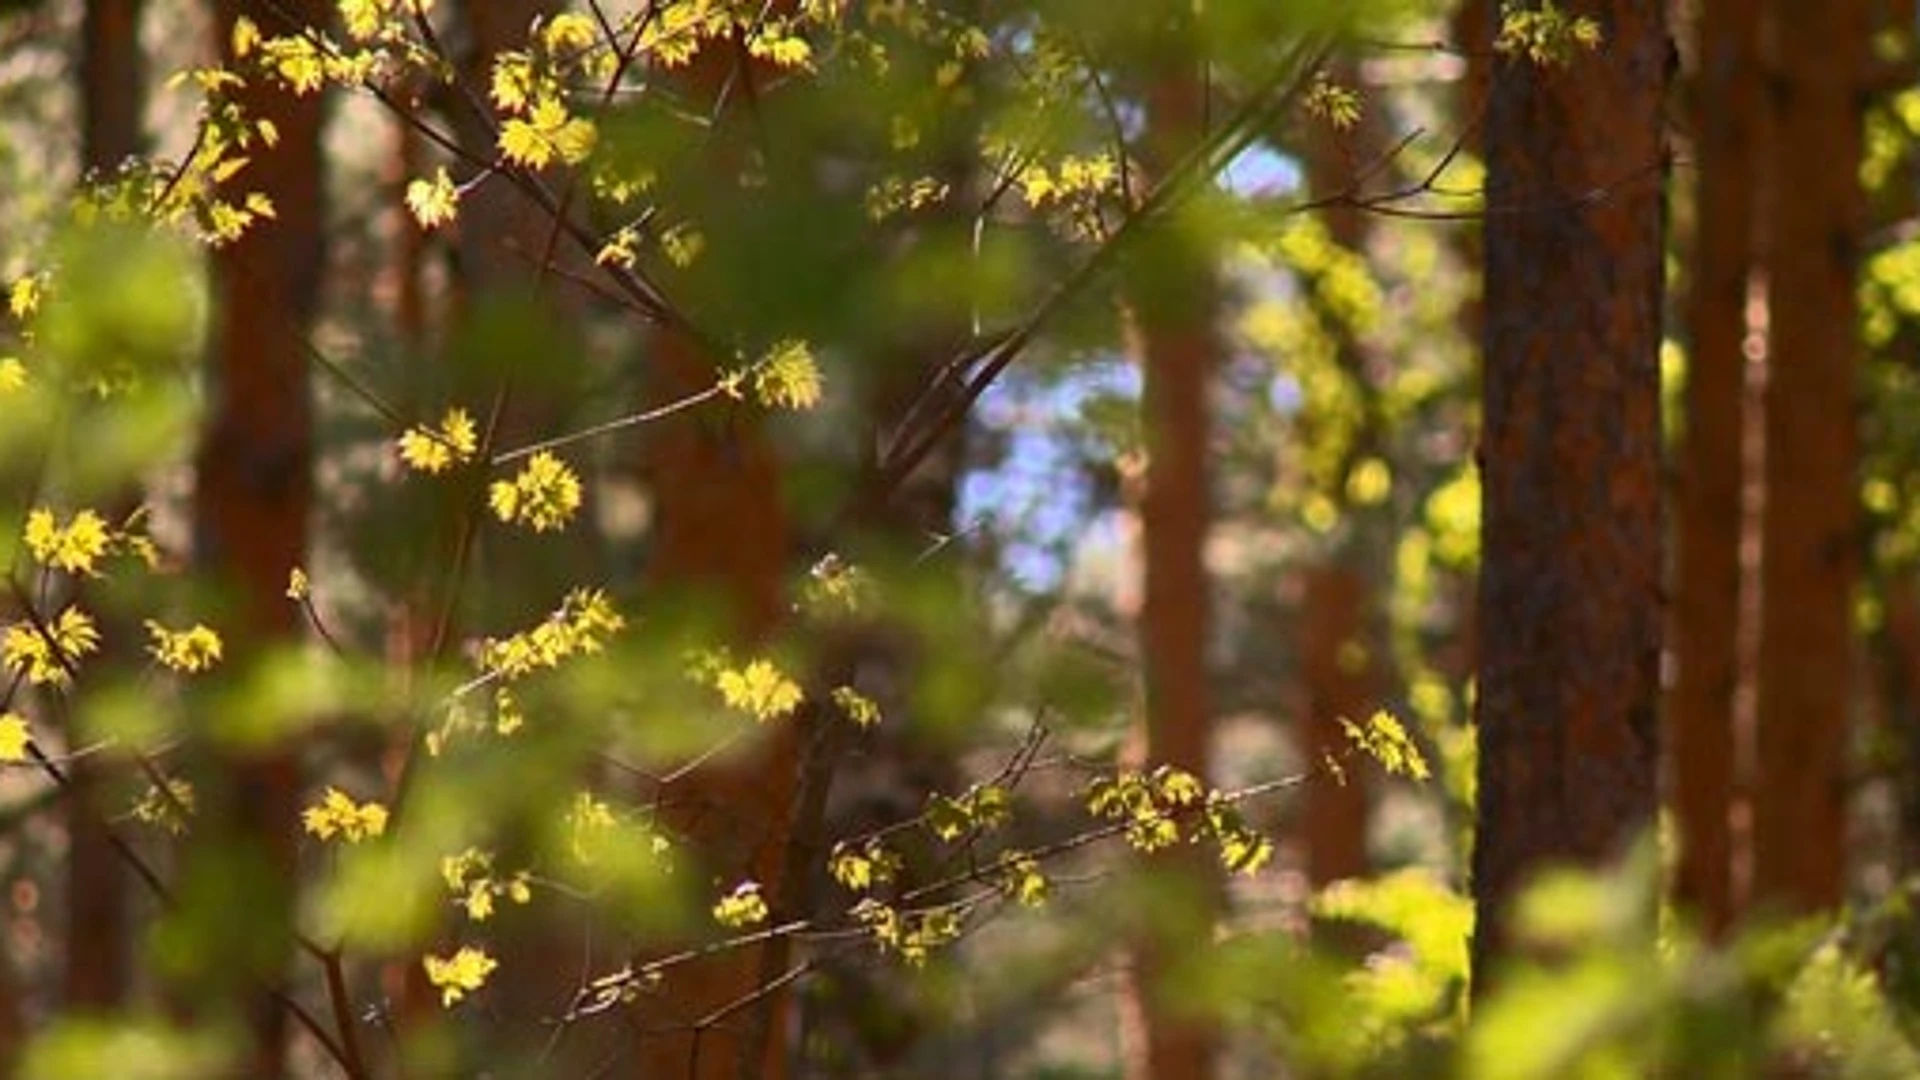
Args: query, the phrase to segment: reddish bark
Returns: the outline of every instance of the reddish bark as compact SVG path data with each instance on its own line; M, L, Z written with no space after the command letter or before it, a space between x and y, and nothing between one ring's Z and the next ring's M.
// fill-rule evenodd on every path
M1562 6L1569 14L1593 16L1605 30L1605 45L1561 65L1504 60L1496 73L1488 116L1482 467L1483 525L1477 704L1479 819L1472 867L1477 919L1473 948L1475 994L1493 985L1491 962L1504 954L1507 913L1530 877L1550 863L1602 863L1653 821L1659 684L1661 541L1659 376L1662 294L1662 109L1670 52L1663 0L1591 0Z
M771 630L780 617L790 536L777 457L744 414L723 425L694 420L661 426L649 443L647 465L655 483L657 520L650 577L661 586L700 592L719 603L736 641L747 645ZM669 1075L707 1078L787 1075L784 1039L769 1036L783 1027L788 1011L787 994L772 994L758 1010L759 1022L743 1025L740 1019L701 1032L689 1026L780 974L786 950L770 945L730 953L674 970L658 1000L649 1000L649 1027L663 1030L642 1040L639 1076ZM664 797L677 811L675 824L691 838L707 867L728 880L755 880L769 898L782 893L799 754L792 725L780 725L749 752L696 770ZM698 345L677 334L665 333L651 354L655 393L664 401L710 386L716 368Z
M1754 258L1752 243L1759 173L1758 124L1762 104L1758 53L1760 17L1758 0L1707 0L1700 18L1693 132L1696 164L1696 232L1687 316L1691 332L1677 498L1673 628L1676 675L1667 704L1666 745L1671 757L1671 797L1680 843L1674 898L1699 918L1706 933L1718 937L1730 928L1736 912L1732 889L1733 852L1729 821L1734 782L1733 704L1740 673L1738 650L1740 606L1746 305Z
M1204 778L1208 774L1212 705L1206 660L1210 603L1204 551L1211 513L1208 441L1212 374L1221 353L1216 331L1217 292L1209 253L1192 239L1169 227L1141 259L1128 298L1136 319L1145 369L1142 409L1148 457L1141 500L1143 593L1139 632L1145 679L1147 754L1151 766L1172 765ZM1219 902L1216 874L1197 850L1152 861L1149 869L1173 901L1147 931L1136 958L1147 1076L1201 1078L1212 1074L1219 1052L1218 1031L1192 1015L1189 1002L1178 1000L1168 975L1192 962L1211 942L1213 913ZM1172 45L1146 96L1150 169L1159 173L1204 131L1207 89L1192 51Z
M769 635L782 619L791 537L779 459L751 413L741 410L671 421L652 432L645 455L656 517L649 577L656 585L702 595L716 604L735 643L748 647ZM754 994L777 983L789 964L790 948L782 939L704 959L674 970L658 998L649 1000L648 1032L640 1040L636 1075L719 1079L751 1076L776 1080L789 1074L788 1034L793 1002L783 985L753 1002ZM800 765L799 735L792 721L772 726L751 749L694 770L664 795L674 825L691 840L706 868L726 880L754 880L769 899L785 897ZM713 102L724 122L711 148L717 182L727 182L737 161L730 121L740 111L727 106L765 83L770 70L728 43L708 43L681 78L697 100ZM649 395L658 402L676 400L712 386L722 361L686 332L668 327L657 333L649 354ZM742 1001L751 1003L730 1015L721 1011Z
M257 79L237 95L248 116L273 120L281 137L276 147L257 151L234 182L235 190L264 192L277 213L213 255L208 414L197 464L194 503L197 561L229 590L233 601L229 664L240 667L263 649L298 636L298 612L284 597L290 571L303 562L311 491L312 421L303 337L317 299L322 261L321 152L322 103L317 95L297 97ZM292 747L264 749L229 762L228 819L220 823L234 851L257 853L289 895L294 877L298 772ZM220 0L214 40L226 50L235 18L245 16L266 27L284 26L288 18L323 24L331 9L319 0ZM248 1075L272 1078L285 1070L285 1013L280 1005L262 993L248 1005L255 1056ZM255 913L263 926L291 920L289 911Z
M1337 562L1309 571L1300 626L1301 677L1307 697L1307 743L1313 754L1343 754L1350 744L1341 724L1342 718L1362 720L1374 707L1374 686L1364 649L1366 585L1355 568ZM1351 769L1340 783L1325 779L1309 787L1306 798L1304 832L1308 879L1316 886L1364 875L1368 869L1366 838L1367 798L1364 769Z
M127 929L127 880L120 856L111 843L98 768L91 759L80 758L68 769L67 829L69 838L64 997L67 1007L95 1011L108 1011L124 999L130 965ZM105 176L142 148L145 68L137 37L142 4L137 0L89 0L83 13L80 70L82 166L84 171ZM122 517L135 500L127 498L119 508Z
M1758 788L1754 802L1754 903L1800 913L1831 908L1843 899L1846 862L1845 776L1853 666L1852 595L1858 567L1855 409L1856 333L1855 282L1864 203L1855 166L1861 155L1861 110L1869 60L1870 22L1866 0L1827 0L1816 5L1780 0L1769 11L1779 48L1770 89L1774 142L1770 165L1782 197L1772 201L1768 254L1771 342L1765 410L1766 444L1758 693Z
M138 39L143 0L88 0L82 18L80 67L82 126L82 158L85 169L110 171L143 148L146 67Z

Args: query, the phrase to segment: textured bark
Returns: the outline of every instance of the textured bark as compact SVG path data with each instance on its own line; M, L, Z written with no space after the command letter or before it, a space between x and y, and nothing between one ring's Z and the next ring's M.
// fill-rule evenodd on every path
M1670 53L1663 0L1589 0L1562 8L1598 20L1606 45L1560 66L1504 60L1496 74L1488 119L1482 467L1483 523L1477 721L1479 816L1472 871L1477 920L1473 945L1474 993L1484 994L1492 982L1491 963L1506 952L1506 920L1518 893L1535 873L1553 863L1598 864L1615 855L1654 819L1660 631L1661 522L1658 358L1662 291L1662 106Z
M649 576L653 584L703 597L716 605L735 643L748 648L771 633L782 618L792 527L784 502L780 460L749 410L672 420L650 433L644 465L651 482L656 519ZM790 945L779 940L710 957L674 970L657 999L650 999L635 1076L781 1080L792 1069L787 1045L793 1000L784 988L753 996L783 976L790 961ZM785 896L801 758L797 723L773 724L750 749L694 770L664 795L678 829L690 838L705 865L722 880L754 880L768 898ZM731 107L766 85L770 70L748 59L743 48L709 44L681 76L694 101L712 102L722 118L710 150L715 183L732 184L741 159L735 140L747 129L742 109ZM657 402L672 401L711 386L721 361L686 333L667 327L657 334L648 355L649 395ZM774 13L792 9L790 0L770 4ZM775 909L775 922L793 914Z
M138 34L143 0L87 0L83 15L80 63L83 167L108 172L144 148L143 122L146 69Z
M1493 82L1494 60L1492 45L1496 35L1495 0L1461 0L1451 19L1450 35L1454 43L1464 54L1464 73L1458 96L1464 144L1469 151L1479 153L1484 147L1484 130Z
M1144 581L1139 633L1145 680L1147 755L1151 766L1170 765L1207 777L1212 710L1206 658L1209 635L1209 585L1203 554L1211 513L1210 471L1207 458L1211 378L1221 352L1214 323L1218 294L1209 253L1175 226L1166 228L1140 258L1128 297L1137 324L1145 370L1142 410L1148 450L1141 513ZM1203 853L1190 849L1150 861L1150 869L1171 899L1139 948L1136 977L1145 1032L1146 1076L1203 1078L1212 1074L1219 1051L1217 1031L1192 1017L1168 980L1169 973L1194 962L1212 939L1212 913L1218 905L1218 882ZM1206 116L1206 85L1192 52L1169 44L1167 58L1146 95L1150 168L1159 173L1202 133Z
M742 413L719 425L696 418L660 426L648 443L646 467L654 480L655 529L650 577L658 585L701 593L718 602L736 641L746 646L767 634L780 618L790 527L782 500L779 461L751 418ZM658 998L647 999L649 1034L640 1041L639 1077L780 1078L789 1072L783 1029L791 1006L787 993L774 993L726 1024L697 1030L692 1025L732 1002L744 999L784 970L787 951L776 943L733 951L674 970ZM725 880L755 880L769 898L782 894L797 773L796 733L791 723L774 726L750 752L697 768L663 797L676 811L674 824L693 841L707 867ZM682 334L661 333L650 355L653 392L661 402L682 397L712 384L715 360Z
M194 502L196 561L228 590L233 601L228 663L237 670L262 649L292 639L299 633L298 612L284 597L289 572L303 562L311 494L312 421L303 337L316 302L322 261L320 139L323 114L319 96L297 97L259 81L238 93L248 116L272 119L280 133L277 147L256 152L234 182L237 190L260 190L272 199L277 215L213 254L213 300L206 425L197 462ZM278 746L229 761L217 843L261 861L283 892L273 896L234 897L235 904L287 905L295 875L298 773L293 748ZM331 9L319 0L220 0L214 33L219 49L227 49L234 20L242 14L262 26L283 26L288 18L322 25ZM266 1078L285 1072L285 1015L278 1003L258 993L247 1005L255 1053L248 1075ZM290 922L291 908L249 910L250 924L235 931Z
M1771 169L1783 197L1773 200L1768 255L1771 343L1765 414L1766 444L1758 698L1758 788L1754 802L1754 904L1798 912L1830 908L1843 897L1846 859L1844 758L1849 729L1852 657L1851 592L1858 572L1855 383L1857 341L1854 284L1864 207L1855 165L1859 161L1870 26L1866 0L1828 0L1815 4L1776 0L1770 10L1777 46L1770 94L1774 139Z
M111 842L99 768L92 759L80 758L70 766L67 804L68 854L64 1003L69 1008L107 1012L124 1000L129 969L125 868ZM140 0L88 0L83 16L80 67L82 168L87 174L106 175L143 148L144 65L138 44ZM121 516L132 507L130 497L118 509Z
M1376 702L1370 662L1353 648L1364 647L1366 582L1356 568L1337 561L1311 570L1305 590L1300 647L1303 679L1307 702L1308 746L1314 754L1342 754L1350 746L1340 719L1364 720ZM1306 790L1304 824L1307 878L1315 887L1367 874L1367 769L1349 769L1342 783L1323 779Z
M1733 706L1740 673L1738 650L1740 606L1746 305L1754 259L1753 236L1759 166L1759 0L1706 0L1698 26L1699 61L1693 124L1696 165L1696 235L1687 314L1692 340L1685 391L1685 416L1677 496L1673 642L1676 675L1667 704L1666 745L1671 757L1671 799L1681 845L1673 898L1698 917L1706 933L1718 937L1730 927L1736 911L1731 878L1733 854L1729 820L1734 782Z

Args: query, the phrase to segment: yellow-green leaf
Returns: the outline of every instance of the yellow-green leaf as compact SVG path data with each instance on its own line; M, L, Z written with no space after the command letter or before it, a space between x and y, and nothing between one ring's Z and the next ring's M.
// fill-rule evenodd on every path
M31 739L31 731L27 720L19 715L11 712L0 714L0 763L13 763L26 760L27 748Z

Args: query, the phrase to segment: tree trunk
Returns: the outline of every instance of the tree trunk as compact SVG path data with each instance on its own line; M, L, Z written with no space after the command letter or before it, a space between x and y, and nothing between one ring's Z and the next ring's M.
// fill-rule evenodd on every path
M1659 372L1662 283L1663 100L1670 54L1663 0L1588 0L1562 9L1597 19L1606 41L1559 64L1504 60L1496 74L1488 119L1482 468L1483 527L1477 704L1479 820L1472 867L1477 920L1473 945L1474 993L1483 996L1492 983L1491 963L1506 953L1506 921L1517 895L1534 873L1554 862L1596 865L1614 856L1655 818L1661 552Z
M1139 632L1145 679L1147 754L1150 766L1169 765L1207 777L1212 710L1206 658L1209 635L1209 582L1203 559L1211 509L1208 450L1211 376L1221 354L1215 325L1218 297L1210 251L1170 223L1137 258L1128 298L1137 323L1144 359L1143 415L1148 454L1141 505L1144 582ZM1184 847L1151 862L1147 871L1163 889L1168 904L1156 910L1136 959L1148 1076L1203 1078L1212 1074L1218 1055L1218 1031L1192 1015L1169 976L1197 961L1211 941L1220 888L1204 851ZM1158 176L1202 133L1206 120L1206 81L1189 39L1170 44L1146 96L1148 166Z
M659 586L701 592L719 604L735 642L748 645L766 636L780 619L790 528L782 498L779 461L751 418L741 413L722 425L691 417L663 424L648 442L647 469L659 481L653 489L657 518L650 577ZM776 942L729 952L679 968L669 975L660 998L648 1000L650 1032L642 1039L638 1075L709 1078L784 1077L789 1072L784 1030L790 995L774 992L743 1018L700 1031L692 1025L781 974L788 951ZM792 722L781 722L750 750L698 768L663 795L677 810L675 824L687 835L710 871L728 880L754 880L768 898L781 896L790 833L799 749ZM667 330L656 341L649 373L658 400L674 400L710 385L716 373L714 360L683 335Z
M1693 127L1696 162L1696 235L1688 316L1692 339L1685 392L1685 417L1677 496L1673 644L1677 673L1668 699L1667 748L1671 756L1672 802L1681 844L1674 898L1698 917L1706 933L1717 938L1729 929L1735 916L1729 815L1734 783L1733 703L1740 672L1738 652L1740 603L1746 314L1758 180L1757 128L1762 104L1758 59L1760 12L1758 0L1706 0L1698 27L1699 61Z
M85 170L107 172L144 149L143 115L146 102L146 66L138 37L143 0L87 0L83 16L80 66L82 106L82 159Z
M68 1009L108 1012L123 1002L129 971L125 869L111 841L100 770L92 758L78 758L70 765L66 816L69 844L66 907L67 928L64 1002ZM80 71L82 173L104 177L144 147L145 67L138 42L141 0L89 0L83 13ZM114 517L123 517L138 500L131 495L115 508Z
M273 120L280 143L252 154L250 163L233 181L237 189L264 192L277 211L212 258L213 317L206 426L197 462L194 508L196 559L204 570L228 589L232 604L229 665L238 670L264 649L293 640L299 632L298 611L284 598L290 571L304 561L307 517L312 498L312 426L304 336L317 301L322 264L321 153L322 104L319 95L296 97L259 79L237 94L248 116ZM225 819L216 812L209 842L225 850L207 857L243 856L262 871L262 896L232 898L250 917L235 933L282 932L291 921L299 778L293 747L269 747L226 762ZM235 19L244 15L263 27L283 27L289 18L308 25L324 25L330 9L318 0L220 0L214 33L224 56ZM247 1004L254 1056L249 1076L274 1077L285 1072L285 1015L279 1003L260 992ZM269 986L278 982L277 972L258 973Z
M1852 594L1858 564L1855 399L1856 335L1855 276L1864 203L1857 176L1870 30L1865 0L1827 0L1817 5L1781 0L1771 10L1777 53L1771 93L1774 145L1771 167L1782 197L1773 200L1768 251L1771 345L1765 410L1766 442L1758 697L1758 786L1754 802L1754 904L1796 912L1830 909L1843 898L1846 859L1845 758L1852 701Z
M733 643L750 649L768 637L782 620L793 528L784 502L781 462L753 413L745 408L670 420L649 433L643 466L651 481L655 518L649 579L655 585L713 603ZM792 961L790 943L779 939L697 960L668 974L661 996L648 1000L649 1018L639 1044L637 1077L673 1076L712 1080L780 1080L792 1070L789 1050L792 997L782 979ZM751 747L695 769L662 794L674 825L689 841L710 874L727 881L752 880L772 903L785 899L802 754L798 717L772 724ZM771 72L737 46L709 42L680 77L695 101L711 103L722 119L710 151L715 184L735 184L742 157L735 142L746 131L742 110L723 106L762 91ZM650 397L659 404L711 387L726 358L713 356L691 334L666 326L654 335L647 371ZM791 0L775 0L773 13L791 10ZM774 908L773 921L797 914Z
M1366 658L1365 580L1356 568L1338 559L1308 572L1299 637L1307 706L1308 747L1318 761L1319 754L1343 755L1350 744L1340 720L1363 720L1374 705L1370 660ZM1364 876L1368 869L1366 838L1367 814L1366 769L1348 769L1340 782L1322 777L1306 790L1304 834L1308 880L1317 888L1336 881Z

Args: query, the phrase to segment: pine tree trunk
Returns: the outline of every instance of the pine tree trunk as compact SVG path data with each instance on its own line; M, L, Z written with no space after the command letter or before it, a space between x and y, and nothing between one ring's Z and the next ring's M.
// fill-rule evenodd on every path
M1309 571L1301 620L1300 648L1307 702L1308 747L1317 761L1321 753L1341 757L1350 745L1340 720L1363 720L1375 706L1365 643L1365 581L1356 568L1338 559ZM1342 779L1320 778L1306 792L1304 833L1307 877L1315 887L1365 875L1368 869L1366 768L1347 769Z
M85 169L109 173L125 159L142 151L145 144L143 118L146 101L146 66L139 39L139 27L144 0L87 0L83 15L80 66L82 126L82 158Z
M280 131L277 147L257 152L233 183L238 189L264 192L276 211L212 258L214 314L210 346L208 415L197 463L194 502L196 561L230 592L233 617L227 663L237 671L264 650L298 637L298 610L284 598L290 571L303 562L311 496L312 420L303 337L317 301L322 264L321 151L322 104L318 96L297 97L259 81L238 93L247 116L271 119ZM224 849L208 858L242 857L261 871L261 895L231 898L250 918L235 933L283 932L291 917L299 779L294 748L278 745L229 761L225 797L210 808L213 831L205 842ZM290 18L321 26L331 10L318 0L220 0L215 27L217 47L226 50L235 18L244 15L264 27L283 27ZM270 1078L284 1073L286 1018L281 1004L258 992L247 1008L254 1045L250 1076ZM268 985L280 981L276 971L257 972Z
M1559 65L1505 59L1496 71L1486 131L1487 191L1482 468L1483 524L1477 705L1479 819L1472 867L1477 919L1473 945L1474 993L1482 996L1493 983L1491 962L1507 952L1506 923L1516 895L1548 863L1597 864L1613 857L1654 820L1662 572L1659 386L1662 284L1663 103L1670 53L1663 0L1588 0L1561 8L1597 19L1606 42Z
M1870 28L1865 0L1828 0L1815 4L1781 0L1772 6L1776 72L1767 97L1773 107L1772 173L1782 197L1773 201L1768 257L1771 345L1765 410L1766 444L1758 698L1758 788L1754 802L1754 905L1798 912L1830 909L1843 899L1846 862L1846 752L1852 706L1852 592L1858 568L1855 387L1856 341L1855 275L1864 205L1857 174Z
M651 431L643 467L651 482L655 520L648 577L655 587L711 604L736 648L749 651L772 634L783 618L793 531L784 499L781 461L751 410L742 408L674 419ZM792 961L790 943L782 938L702 959L670 972L659 997L649 1000L648 1030L640 1039L636 1077L674 1076L700 1080L780 1080L791 1072L792 996L783 977ZM710 879L756 882L771 902L786 898L803 752L799 717L770 725L750 747L696 768L663 794L674 826L690 840ZM771 72L735 42L708 42L679 77L693 100L709 104L720 120L709 151L716 184L736 184L742 160L736 141L747 127L741 102L765 88ZM678 399L711 387L724 361L678 327L662 327L648 352L648 396L658 404ZM776 0L767 7L775 15L792 10L792 0ZM775 906L774 921L794 915Z
M113 813L100 790L105 780L93 759L77 758L69 768L66 816L69 841L64 1005L70 1009L110 1012L124 1000L130 963L127 924L127 879L120 855L112 846L107 816ZM138 41L141 0L88 0L83 16L80 67L82 167L84 172L104 178L144 146L142 118L145 101L145 67ZM115 509L117 518L131 510L138 497L129 496Z
M1733 704L1740 673L1738 653L1740 606L1746 308L1754 255L1760 97L1758 0L1706 0L1699 24L1699 61L1693 129L1696 161L1696 234L1688 312L1692 341L1688 364L1676 518L1673 648L1677 673L1668 701L1667 748L1672 757L1672 800L1681 845L1674 895L1715 938L1729 930L1736 912L1732 889L1733 854L1729 820L1734 784Z
M1145 679L1147 754L1150 766L1170 765L1204 778L1209 772L1211 709L1207 664L1210 588L1203 553L1212 509L1208 452L1212 374L1221 354L1215 326L1218 296L1211 254L1176 225L1166 225L1137 260L1127 299L1137 324L1144 359L1143 416L1148 456L1141 505L1144 582L1139 632ZM1150 860L1148 872L1167 899L1136 954L1136 980L1144 1026L1148 1076L1205 1078L1213 1073L1219 1051L1217 1030L1192 1016L1171 982L1179 968L1198 962L1211 942L1220 886L1203 850L1186 848ZM1159 175L1204 131L1207 87L1190 40L1172 36L1147 97L1147 128L1151 170Z
M790 529L782 499L779 461L752 419L743 412L720 424L693 417L660 426L649 441L646 466L655 483L656 526L650 577L656 585L711 600L739 645L748 648L774 628L780 617ZM743 1016L703 1030L692 1025L768 983L783 970L788 950L775 942L725 953L672 971L659 997L648 1001L650 1033L641 1040L638 1076L672 1076L716 1080L761 1077L777 1080L789 1072L784 1030L790 1008L789 994L773 992ZM781 896L790 835L799 748L791 721L776 725L749 751L697 768L663 797L681 810L676 825L692 842L710 873L728 881L755 880L766 897ZM649 374L659 401L674 400L710 385L716 373L714 360L684 336L668 330L656 340Z

